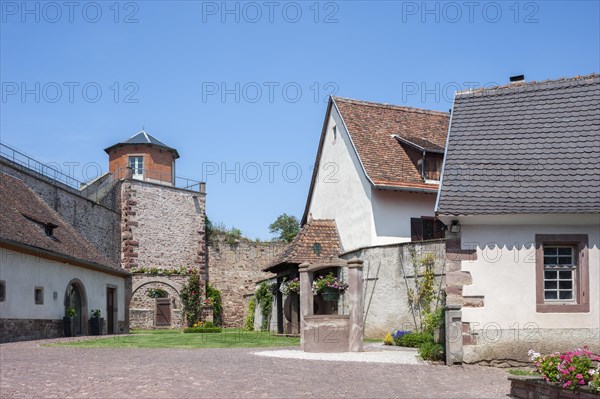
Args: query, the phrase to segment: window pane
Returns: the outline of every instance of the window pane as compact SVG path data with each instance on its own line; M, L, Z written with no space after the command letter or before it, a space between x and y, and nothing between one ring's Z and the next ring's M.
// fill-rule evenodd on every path
M544 259L544 265L553 265L557 264L557 257L545 256Z
M557 271L553 270L545 270L544 274L544 278L547 279L557 279Z
M572 263L572 258L569 256L562 256L558 257L558 263L561 265L571 265Z
M557 281L545 281L544 286L545 289L556 289L557 287Z
M571 290L572 288L572 281L568 280L569 281L560 281L559 286L560 289L567 289ZM556 282L553 283L556 284ZM548 288L550 287L545 287Z
M559 273L559 277L561 280L564 279L572 279L572 272L571 270L563 271L561 270Z
M558 251L558 248L554 247L544 247L544 256L553 255L557 255Z
M561 247L563 248L558 248L558 255L572 255L572 248L568 247Z
M555 291L546 291L545 294L545 299L557 299L557 292Z
M559 294L559 298L562 299L572 299L572 291L560 291Z

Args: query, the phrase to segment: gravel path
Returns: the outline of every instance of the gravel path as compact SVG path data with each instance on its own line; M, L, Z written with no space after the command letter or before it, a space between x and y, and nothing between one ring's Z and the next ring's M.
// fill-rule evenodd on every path
M354 362L381 363L404 364L410 364L414 365L423 364L429 364L418 360L416 351L375 351L336 353L310 353L297 350L272 350L270 351L264 351L254 352L255 355L268 357L307 360Z
M231 398L429 398L506 398L510 389L506 371L497 369L473 366L451 367L423 364L305 360L262 356L254 354L266 350L257 348L215 349L139 349L46 347L34 342L0 344L0 398L26 397L123 398L186 398L190 397ZM296 348L285 348L292 352L297 352Z

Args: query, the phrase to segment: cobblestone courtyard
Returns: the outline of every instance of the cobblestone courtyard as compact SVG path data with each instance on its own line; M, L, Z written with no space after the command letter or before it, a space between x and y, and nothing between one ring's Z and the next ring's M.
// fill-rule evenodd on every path
M327 398L340 397L378 398L382 397L425 398L506 398L509 388L506 372L498 369L474 366L456 367L421 365L338 362L276 358L259 356L253 354L270 348L216 349L132 349L55 347L39 346L43 341L0 344L0 397L72 397L76 398L95 397L111 398L128 397L208 397L219 398L242 397L255 398L284 397Z

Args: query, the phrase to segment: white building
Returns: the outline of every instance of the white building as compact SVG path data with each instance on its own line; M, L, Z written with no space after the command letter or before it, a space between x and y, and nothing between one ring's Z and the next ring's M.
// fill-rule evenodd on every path
M456 94L440 191L436 211L438 216L454 233L447 237L447 359L448 363L489 361L496 358L505 361L526 361L529 348L544 353L568 350L587 345L597 353L600 349L600 75L593 75L552 81L523 83Z
M72 323L74 335L89 335L88 321L93 309L100 309L104 324L104 333L111 334L128 331L128 273L99 253L94 245L87 241L67 222L22 181L0 171L0 308L0 342L29 339L52 338L64 336L63 319L68 309L73 307L77 313Z
M447 113L332 97L329 102L324 122L306 206L302 221L303 226L312 214L312 219L332 219L336 222L344 252L365 247L441 237L442 231L439 224L434 221L434 207L448 126L449 117Z

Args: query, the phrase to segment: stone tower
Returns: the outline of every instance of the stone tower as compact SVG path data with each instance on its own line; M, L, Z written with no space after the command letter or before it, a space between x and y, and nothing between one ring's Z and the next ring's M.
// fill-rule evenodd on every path
M133 274L129 317L130 328L146 329L153 328L180 328L184 323L180 294L182 286L191 272L199 272L203 280L207 280L205 221L205 185L201 182L177 178L175 174L175 160L179 158L179 153L143 130L128 139L104 149L109 156L109 171L121 184L120 190L121 212L121 266Z

